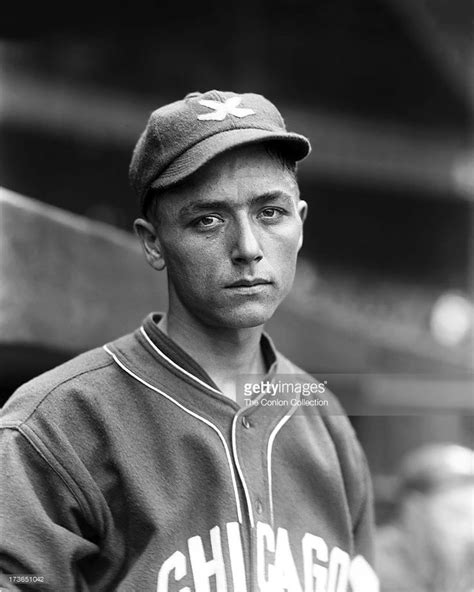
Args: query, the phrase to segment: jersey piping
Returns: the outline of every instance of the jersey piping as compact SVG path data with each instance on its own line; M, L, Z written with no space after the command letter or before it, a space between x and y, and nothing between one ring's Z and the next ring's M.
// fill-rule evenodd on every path
M254 523L252 506L250 497L247 485L240 465L238 456L237 452L236 439L236 422L240 416L240 412L237 412L234 417L232 423L232 446L236 465L238 473L240 477L244 491L249 513L250 523L252 528L254 527Z
M269 503L271 522L272 526L274 523L273 493L272 482L272 454L273 444L278 433L283 426L292 416L296 410L296 405L290 409L290 410L278 423L272 431L269 437L267 445L267 471L269 495Z
M232 478L232 484L236 501L239 522L242 523L242 509L237 485L236 470L242 486L249 517L250 527L255 528L255 522L252 501L238 455L236 430L237 423L244 413L245 408L238 410L233 417L231 428L231 448L227 442L222 433L215 424L190 409L160 389L140 377L134 372L109 349L107 345L103 345L104 349L124 371L147 387L162 395L181 409L210 427L217 433L224 447ZM214 394L224 396L220 390L213 387L175 361L159 347L148 333L144 325L139 328L139 332L146 343L164 362L185 377ZM290 411L282 417L272 430L268 439L266 448L269 509L272 523L274 518L272 464L272 453L275 440L280 430L292 416L297 407L292 407ZM263 335L262 344L265 348L265 357L273 362L267 374L267 380L271 378L277 371L279 357L275 354L274 346L268 336ZM287 370L294 373L294 368L290 363ZM156 322L150 314L146 321ZM169 340L165 333L164 339ZM285 370L285 363L281 369Z
M122 369L133 378L142 384L161 395L188 414L212 428L218 435L223 445L225 452L231 475L232 483L236 504L239 523L243 524L243 519L235 474L229 449L226 441L223 435L217 426L205 418L190 410L163 391L152 385L137 375L118 359L116 355L109 349L107 345L104 345L103 348L112 358L116 363Z
M219 390L214 388L191 373L186 370L167 356L155 345L146 332L143 326L141 326L140 329L141 334L143 335L147 342L157 354L161 357L168 363L181 372L202 386L217 394L224 394Z

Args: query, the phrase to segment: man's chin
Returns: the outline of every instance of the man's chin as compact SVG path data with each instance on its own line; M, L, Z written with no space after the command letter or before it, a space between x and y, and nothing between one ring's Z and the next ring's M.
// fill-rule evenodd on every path
M253 306L237 307L221 315L219 320L216 323L216 325L229 328L240 329L252 328L264 325L268 321L270 320L277 307L276 305L271 307L265 306Z

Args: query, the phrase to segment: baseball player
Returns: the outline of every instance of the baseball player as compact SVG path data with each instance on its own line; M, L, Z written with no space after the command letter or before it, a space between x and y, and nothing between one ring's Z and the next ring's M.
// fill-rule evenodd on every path
M370 566L372 551L372 513L370 480L364 455L346 416L326 387L282 356L262 329L291 288L308 204L300 199L295 164L311 151L306 137L288 132L277 108L261 95L213 91L191 94L153 112L133 154L129 176L143 214L134 224L148 262L155 270L166 270L169 288L168 313L151 313L135 332L82 355L24 385L12 397L3 411L1 422L2 493L1 562L5 587L47 591L232 592L373 592L378 582Z

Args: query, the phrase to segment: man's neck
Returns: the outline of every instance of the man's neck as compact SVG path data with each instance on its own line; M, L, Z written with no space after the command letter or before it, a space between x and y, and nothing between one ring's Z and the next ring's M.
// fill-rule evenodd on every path
M158 326L166 334L194 359L198 362L224 394L236 401L236 384L240 375L256 375L263 376L267 370L260 345L263 326L243 329L228 329L208 327L196 321L183 320L176 316L169 314L163 316Z

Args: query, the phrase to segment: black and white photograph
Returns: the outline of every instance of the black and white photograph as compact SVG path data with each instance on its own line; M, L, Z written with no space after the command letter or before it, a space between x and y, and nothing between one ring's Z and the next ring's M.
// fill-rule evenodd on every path
M474 7L471 0L301 0L171 3L140 1L129 3L9 4L0 23L0 592L474 592Z

